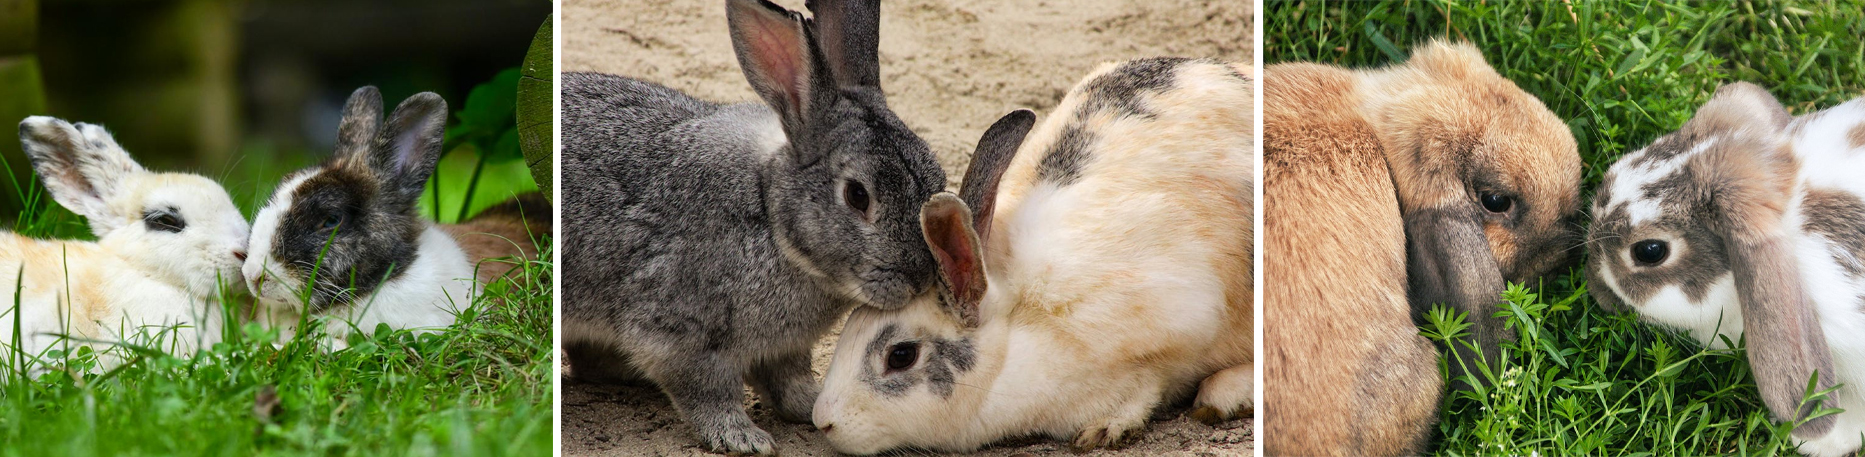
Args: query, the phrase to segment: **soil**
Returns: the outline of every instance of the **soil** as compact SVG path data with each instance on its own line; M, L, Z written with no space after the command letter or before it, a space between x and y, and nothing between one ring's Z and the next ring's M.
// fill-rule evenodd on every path
M883 84L891 109L932 147L955 187L980 133L1001 115L1018 108L1029 108L1044 116L1085 73L1101 63L1153 56L1205 57L1234 62L1253 62L1254 8L1251 1L1160 0L890 0L883 3L880 53ZM613 73L656 82L707 100L729 102L756 100L737 65L727 33L722 2L693 0L563 0L560 21L560 70ZM648 386L589 384L563 379L561 445L564 456L662 456L709 455L659 390ZM1209 426L1184 417L1186 404L1163 406L1140 440L1119 451L1100 450L1083 455L1219 456L1252 454L1255 426L1250 418ZM826 440L809 425L781 422L747 390L747 406L755 423L775 436L782 455L834 455ZM1006 441L964 456L1030 456L1072 453L1066 443L1040 437ZM839 324L815 349L815 371L825 372ZM802 0L778 0L785 7L802 11Z

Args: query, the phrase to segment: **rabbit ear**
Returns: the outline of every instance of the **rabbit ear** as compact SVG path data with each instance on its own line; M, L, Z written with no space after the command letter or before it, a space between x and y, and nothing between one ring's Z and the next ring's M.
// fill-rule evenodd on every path
M880 87L878 61L879 0L808 0L806 6L814 15L813 25L819 45L836 83L842 87Z
M1493 309L1506 285L1483 228L1481 216L1455 206L1418 208L1403 214L1407 241L1409 293L1415 316L1434 304L1443 304L1467 313L1471 331L1481 352L1462 347L1457 348L1463 359L1461 365L1452 364L1453 375L1476 374L1476 357L1481 356L1487 363L1496 364L1499 345L1504 336L1503 321L1493 316ZM1461 372L1465 367L1473 372Z
M340 156L362 154L371 150L382 124L382 101L378 90L372 86L365 86L354 91L345 103L340 120L335 152Z
M146 172L114 140L102 126L81 123L74 125L52 117L32 116L20 122L20 135L22 148L54 199L62 206L88 219L96 234L100 235L121 226L110 210L108 203L122 187L129 176Z
M786 133L794 142L805 130L813 107L829 105L836 94L834 83L821 68L822 60L800 16L765 0L729 0L727 13L734 49L746 78L753 88L778 114Z
M981 237L989 237L998 185L1004 172L1020 147L1035 120L1033 112L1027 109L1019 109L1004 116L987 129L981 138L964 177L959 194L962 202L972 210L974 231Z
M1699 188L1693 190L1707 202L1712 215L1709 226L1722 238L1740 301L1747 351L1755 381L1765 403L1778 419L1800 421L1822 404L1801 404L1809 379L1818 375L1817 389L1829 389L1838 377L1810 296L1805 292L1794 251L1793 228L1784 224L1783 217L1794 189L1796 162L1784 144L1763 140L1754 143L1719 145L1686 165ZM1832 428L1835 415L1810 420L1796 428L1793 434L1804 439L1821 436ZM1830 398L1823 406L1837 407Z
M1706 102L1679 131L1685 132L1706 133L1755 128L1767 131L1777 131L1786 127L1792 118L1781 104L1765 89L1752 83L1738 82L1720 86L1710 100Z
M428 179L435 169L443 151L444 129L448 114L446 102L439 96L431 92L423 92L407 98L394 110L372 149L369 166L385 184L384 190L391 202L408 205L411 209L423 191Z
M921 207L921 223L924 237L940 268L942 302L949 312L960 321L965 328L975 328L980 322L979 305L988 286L982 261L982 248L977 232L973 229L970 212L962 201L948 191L935 195Z

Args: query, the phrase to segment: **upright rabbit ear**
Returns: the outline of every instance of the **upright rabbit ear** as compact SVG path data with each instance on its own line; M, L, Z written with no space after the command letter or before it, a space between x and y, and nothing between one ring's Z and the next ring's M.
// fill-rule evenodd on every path
M880 86L878 60L879 0L808 0L806 6L814 15L814 28L817 32L816 37L835 81L840 87L871 87L878 90Z
M1027 109L1019 109L1004 116L990 126L980 139L962 182L959 195L963 203L972 209L973 227L979 237L989 237L998 185L1005 170L1016 154L1036 119L1033 112Z
M89 124L71 124L53 117L33 116L21 121L19 129L22 148L54 199L62 206L88 219L94 233L100 236L124 225L126 221L114 216L109 208L109 201L121 190L127 178L146 171L129 156L103 127Z
M973 228L971 214L962 201L949 192L940 192L922 206L921 223L925 240L940 268L942 302L949 312L959 320L965 328L975 328L980 322L979 305L988 286L982 261L982 247L977 233Z
M1502 320L1493 316L1493 309L1506 285L1483 228L1481 216L1473 209L1452 205L1448 207L1417 208L1403 214L1407 243L1409 296L1416 316L1433 304L1444 304L1467 314L1479 351L1457 347L1462 360L1452 363L1453 376L1478 375L1476 363L1479 356L1487 363L1495 364L1500 354L1499 346L1505 336Z
M448 114L446 102L438 95L431 92L423 92L404 100L391 114L387 123L379 134L370 156L369 165L385 184L384 190L389 202L406 206L407 210L412 211L430 176L435 169L443 151L444 129Z
M1802 405L1808 381L1818 375L1817 390L1833 388L1837 375L1810 296L1805 289L1794 251L1793 227L1784 226L1783 216L1794 189L1796 162L1786 146L1774 139L1737 138L1727 139L1685 165L1700 188L1694 189L1713 215L1708 225L1722 237L1740 301L1748 356L1762 400L1779 420L1802 421L1819 406L1836 407L1834 400ZM1829 415L1805 422L1794 430L1794 435L1805 440L1826 434L1833 426L1835 416Z
M833 81L821 65L822 59L799 15L764 0L727 0L727 17L735 52L747 79L754 89L778 114L787 135L794 141L805 133L810 110L832 103L837 95Z
M382 101L378 90L372 86L365 86L355 90L350 96L343 107L336 143L336 156L359 156L370 151L382 124Z

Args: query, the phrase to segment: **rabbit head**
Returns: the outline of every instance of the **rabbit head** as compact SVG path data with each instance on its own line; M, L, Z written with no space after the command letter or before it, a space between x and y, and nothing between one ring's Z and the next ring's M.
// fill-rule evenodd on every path
M334 155L326 163L288 175L256 217L251 244L254 253L243 266L244 280L257 298L267 306L312 313L365 297L412 265L418 250L420 236L430 224L418 214L417 202L440 157L447 107L439 95L425 92L407 98L383 121L381 94L372 86L355 90L344 107Z
M1419 48L1404 65L1370 73L1360 85L1366 93L1360 108L1385 151L1406 229L1410 302L1417 308L1443 302L1470 314L1476 339L1490 352L1507 333L1490 317L1507 281L1532 284L1576 259L1580 242L1578 214L1581 165L1575 140L1566 125L1538 100L1492 69L1473 46L1435 41Z
M20 123L21 145L55 202L86 219L99 244L141 271L199 297L214 297L220 285L236 283L241 262L246 259L248 224L223 187L211 179L194 174L149 172L132 159L102 126L82 123L75 124L45 116L31 116Z
M787 259L850 300L884 308L896 308L930 288L935 267L923 244L916 218L921 204L944 187L944 174L926 144L888 109L878 81L878 1L809 2L817 19L804 21L798 14L761 0L728 1L728 20L734 47L747 80L777 115L788 144L765 158L765 198L775 238Z
M998 181L1035 120L1033 112L1021 109L1002 118L987 130L968 169L960 195L942 192L929 199L919 212L923 236L939 267L938 295L919 297L901 309L889 311L863 307L853 312L846 322L812 417L840 452L867 453L933 442L943 430L961 430L984 398L978 390L957 387L987 385L994 371L983 366L977 348L1003 346L979 344L982 339L1003 337L1004 320L982 316L980 310L988 292L982 235L989 232ZM891 428L891 424L920 424L909 428ZM947 421L938 425L925 421Z
M1832 386L1836 373L1802 279L1794 245L1798 231L1784 218L1797 191L1798 160L1781 132L1789 126L1790 115L1766 90L1747 82L1724 85L1683 127L1620 159L1607 172L1593 202L1594 221L1587 242L1590 293L1602 307L1615 310L1634 309L1646 320L1687 329L1707 345L1722 346L1720 335L1736 342L1747 333L1748 355L1764 401L1778 418L1798 419L1817 405L1799 405L1810 375L1817 369L1823 388ZM1820 434L1832 426L1832 415L1803 424L1794 433L1803 437Z

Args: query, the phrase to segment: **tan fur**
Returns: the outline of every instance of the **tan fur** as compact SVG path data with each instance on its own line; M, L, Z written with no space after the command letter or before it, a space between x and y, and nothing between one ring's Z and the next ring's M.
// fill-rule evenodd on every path
M1865 122L1855 126L1848 131L1849 146L1853 149L1865 148Z
M1266 455L1399 455L1423 452L1443 386L1433 345L1415 328L1408 299L1407 244L1403 213L1475 205L1475 198L1455 171L1478 166L1476 174L1505 181L1534 211L1524 215L1520 229L1486 221L1482 231L1500 265L1528 265L1508 279L1545 269L1537 259L1516 258L1547 246L1523 246L1522 230L1561 230L1562 220L1577 209L1580 166L1574 143L1565 126L1534 98L1493 72L1471 46L1434 42L1418 47L1407 64L1361 72L1308 63L1273 65L1265 70L1264 97L1265 293L1264 450Z
M539 248L537 242L551 234L552 223L549 202L536 193L519 196L489 208L464 223L441 225L441 229L453 238L460 247L475 264L476 278L480 284L489 284L507 275L525 262L537 259Z

